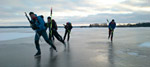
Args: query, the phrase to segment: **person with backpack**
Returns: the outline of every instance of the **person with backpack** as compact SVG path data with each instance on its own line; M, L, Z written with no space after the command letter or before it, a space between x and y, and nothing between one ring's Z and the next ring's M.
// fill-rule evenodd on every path
M111 43L113 40L113 33L116 26L116 23L114 19L112 19L112 20L109 24L108 29L109 27L109 33L108 40L111 36Z
M29 14L31 18L31 20L29 21L31 24L32 29L35 30L36 34L35 35L35 42L34 40L35 44L35 47L36 45L37 53L33 56L40 56L41 54L40 46L39 42L40 36L42 36L46 42L50 45L51 45L51 46L57 53L57 50L55 46L53 45L52 41L48 39L48 36L46 32L45 22L43 18L43 16L38 16L32 12L29 13ZM27 15L26 14L26 16L27 16Z
M58 28L57 28L57 24L54 19L51 20L51 17L48 17L47 20L48 23L47 23L48 24L47 26L49 26L52 23L51 27L52 26L50 30L52 30L52 33L50 33L49 38L50 40L52 40L52 37L54 41L54 35L58 41L58 40L63 43L66 48L66 45L63 39L57 31ZM52 21L52 22L51 22Z
M67 22L66 25L64 25L65 30L64 39L65 40L67 33L68 35L67 41L69 41L70 37L70 33L72 28L72 26L71 22Z

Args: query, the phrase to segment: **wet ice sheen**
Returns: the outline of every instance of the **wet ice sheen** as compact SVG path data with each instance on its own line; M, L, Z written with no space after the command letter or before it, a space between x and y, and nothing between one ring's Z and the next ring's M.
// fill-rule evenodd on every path
M24 29L13 29L9 30L9 29L2 30L0 28L0 39L4 39L1 37L4 36L7 38L9 38L20 37L21 39L14 40L8 41L1 41L0 44L0 67L149 67L150 65L150 57L150 49L148 48L143 48L143 45L147 47L149 45L150 41L149 42L150 36L149 37L150 32L150 28L116 28L115 32L114 33L114 41L110 43L110 40L107 39L108 34L108 29L106 28L74 28L71 32L71 38L65 50L64 49L62 42L61 44L56 38L54 42L58 50L58 52L52 51L54 50L49 50L49 45L44 41L40 42L41 52L42 50L41 58L34 58L34 53L35 55L36 51L34 43L34 36L35 32L29 28L29 29L24 30ZM59 32L61 36L63 36L65 31L64 28L61 28L57 31ZM7 37L4 35L12 35ZM21 37L26 37L28 36L28 38L23 38ZM3 33L5 34L1 34L1 33ZM29 36L31 36L33 37L29 37Z
M10 33L0 33L0 41L11 40L21 38L30 37L34 35L33 33L22 33L12 32Z

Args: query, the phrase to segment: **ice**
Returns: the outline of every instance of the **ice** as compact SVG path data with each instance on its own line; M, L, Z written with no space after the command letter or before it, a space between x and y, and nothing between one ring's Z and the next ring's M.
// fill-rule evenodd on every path
M146 42L141 44L140 43L139 47L150 47L150 42Z
M11 40L21 38L29 37L33 36L33 33L22 33L12 32L10 33L0 33L0 41Z
M138 56L138 53L132 52L128 52L129 56L130 55Z
M72 29L70 37L71 37L69 42L65 41L67 45L66 49L64 49L63 44L60 42L55 38L54 44L59 52L55 52L54 50L49 50L50 46L43 40L42 42L39 42L41 49L41 57L37 58L34 58L34 54L36 53L36 49L34 41L34 36L35 32L31 29L30 28L26 29L22 28L23 29L19 29L13 28L15 29L0 29L0 39L6 40L4 41L0 41L0 67L24 67L22 66L29 67L149 67L150 65L150 57L150 49L148 48L140 48L143 47L149 47L150 43L149 38L150 40L150 28L116 28L114 34L114 39L112 43L108 38L108 29L106 28L74 28ZM65 32L64 28L60 28L59 27L58 32L63 38L63 36ZM9 40L12 39L11 41L6 41ZM16 39L19 38L21 39Z

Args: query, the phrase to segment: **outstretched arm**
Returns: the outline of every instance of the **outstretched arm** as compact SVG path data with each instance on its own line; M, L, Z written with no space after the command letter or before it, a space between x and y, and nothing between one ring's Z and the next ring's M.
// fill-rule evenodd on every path
M32 23L28 16L26 12L25 11L25 15L27 19L30 23L31 25Z

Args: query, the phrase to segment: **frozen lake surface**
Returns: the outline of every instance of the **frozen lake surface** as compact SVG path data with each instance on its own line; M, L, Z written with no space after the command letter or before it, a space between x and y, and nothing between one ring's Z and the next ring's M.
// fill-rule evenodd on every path
M115 32L114 33L114 40L115 41L111 42L107 39L108 35L108 29L106 28L74 28L71 33L71 38L69 42L66 41L67 47L65 50L64 47L62 43L55 39L54 43L56 46L58 50L58 52L49 49L49 45L46 43L42 37L41 38L40 44L42 53L41 57L34 58L34 53L35 55L36 51L34 43L34 31L31 30L33 29L27 28L11 28L13 29L7 28L0 28L0 67L149 67L150 65L150 28L144 28L140 27L142 28L116 28ZM61 36L63 36L65 31L63 28L59 28L58 32L59 32Z

